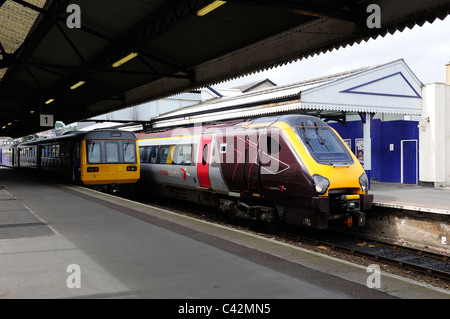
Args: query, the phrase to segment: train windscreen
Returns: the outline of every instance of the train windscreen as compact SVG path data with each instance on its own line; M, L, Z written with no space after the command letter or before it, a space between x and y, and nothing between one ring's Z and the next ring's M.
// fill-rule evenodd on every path
M87 160L89 164L132 163L137 163L136 150L136 146L134 141L101 141L98 140L94 141L87 141L86 145L87 149Z
M353 164L353 160L348 150L332 129L327 125L318 121L308 120L301 121L301 124L294 127L297 134L306 146L309 152L318 163L330 165L348 165Z

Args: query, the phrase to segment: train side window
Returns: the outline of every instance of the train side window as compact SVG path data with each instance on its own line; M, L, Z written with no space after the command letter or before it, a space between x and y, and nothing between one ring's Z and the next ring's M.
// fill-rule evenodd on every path
M152 162L152 153L156 154L156 152L154 152L154 147L152 146L141 146L140 148L139 146L140 158L141 163L155 163L156 158L155 157Z
M172 164L181 165L190 165L192 161L192 145L176 145L173 147L172 158Z
M48 145L47 144L44 148L44 157L48 158L50 153L50 146Z
M75 160L79 160L80 158L80 144L78 143L76 144L75 155Z
M150 147L149 148L148 157L147 162L149 163L153 163L153 164L157 163L157 159L158 149L156 146L152 146Z
M203 148L202 164L204 167L207 163L208 149L208 144L205 144Z
M269 155L278 154L281 150L281 145L278 140L271 136L267 136L267 151Z
M166 164L170 150L170 146L168 145L166 146L160 146L159 150L158 151L158 156L159 160L157 162L161 164Z
M140 159L141 163L146 163L148 159L148 147L146 146L141 146L139 147L139 151Z
M141 163L149 163L154 164L158 163L158 156L157 158L158 152L158 146L141 146L143 147L139 147L140 155L140 159Z

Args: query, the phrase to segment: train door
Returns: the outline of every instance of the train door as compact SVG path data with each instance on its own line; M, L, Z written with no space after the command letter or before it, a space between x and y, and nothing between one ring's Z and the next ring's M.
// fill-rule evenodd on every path
M35 154L36 162L36 166L39 171L41 169L42 147L39 143L36 147L36 156Z
M197 166L197 173L199 181L200 187L211 188L211 184L209 176L209 168L211 149L211 145L212 135L202 135L200 139Z
M69 144L71 154L70 155L71 159L70 162L72 169L72 181L76 182L81 180L81 163L80 156L81 148L80 143L81 142L77 141Z
M234 153L235 153L231 183L233 191L238 192L247 191L256 194L261 194L260 166L259 144L259 137L257 131L249 131L234 136Z
M418 159L417 140L402 140L401 143L401 183L413 184L417 184L418 180L417 175L418 167L417 163Z
M15 167L19 167L19 149L17 147L13 147L12 152L12 166Z
M259 145L260 137L257 131L253 131L247 135L247 146L245 172L247 183L247 188L250 192L258 194L261 193L260 172L260 162Z

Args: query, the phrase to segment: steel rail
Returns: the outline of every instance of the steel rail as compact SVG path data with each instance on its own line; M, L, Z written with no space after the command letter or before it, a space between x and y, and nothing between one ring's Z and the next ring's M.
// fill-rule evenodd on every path
M442 271L425 266L399 260L394 258L383 256L352 247L349 247L313 238L285 232L279 232L278 235L283 238L294 240L298 242L300 241L315 245L328 247L332 250L338 251L352 255L371 259L376 262L382 262L400 268L407 270L416 271L426 275L432 277L448 280L450 281L450 272ZM449 257L422 250L379 241L371 240L360 238L373 244L386 247L396 251L413 252L420 257L430 257L444 261L449 262Z

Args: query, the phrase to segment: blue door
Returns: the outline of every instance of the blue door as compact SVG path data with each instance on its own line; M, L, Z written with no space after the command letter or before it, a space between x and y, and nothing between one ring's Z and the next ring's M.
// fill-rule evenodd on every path
M417 184L417 159L418 155L417 150L417 140L406 140L402 142L402 169L403 183L413 184Z

